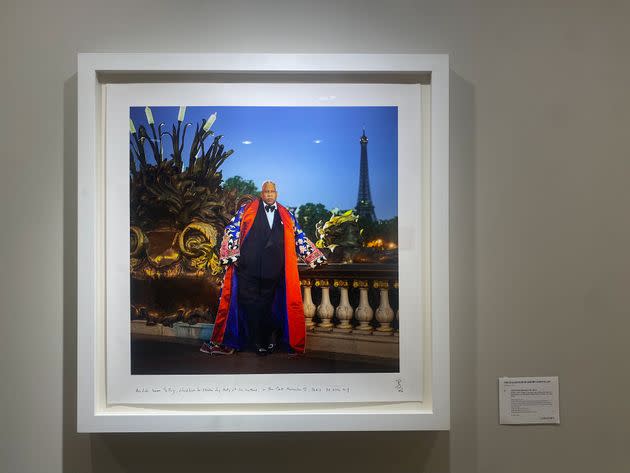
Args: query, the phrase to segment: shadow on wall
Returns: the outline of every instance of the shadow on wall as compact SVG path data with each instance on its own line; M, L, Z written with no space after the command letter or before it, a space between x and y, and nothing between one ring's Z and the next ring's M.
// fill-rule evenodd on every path
M450 76L450 282L450 341L451 363L451 429L450 434L451 472L476 472L478 468L477 445L477 328L478 323L476 274L477 266L475 253L476 241L476 202L477 198L475 177L476 161L474 88L470 83L451 71Z
M475 187L474 98L472 85L451 72L451 163L450 167L451 289L451 432L342 432L278 433L80 434L76 434L77 344L77 231L77 169L77 75L68 78L64 85L64 243L63 413L63 472L150 472L194 471L198 468L220 471L297 471L304 472L339 471L368 473L385 471L446 473L452 471L477 471L476 396L476 338L477 326L475 272ZM456 451L457 464L451 464L450 453Z

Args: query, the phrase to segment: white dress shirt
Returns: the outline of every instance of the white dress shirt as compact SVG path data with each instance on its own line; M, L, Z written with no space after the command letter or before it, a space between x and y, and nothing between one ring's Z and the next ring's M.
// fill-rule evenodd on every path
M274 207L274 211L267 212L265 209L265 213L269 224L269 227L272 228L275 214L276 211L277 213L277 202L273 202L275 203L271 205ZM264 200L263 202L266 207L269 204L264 203Z

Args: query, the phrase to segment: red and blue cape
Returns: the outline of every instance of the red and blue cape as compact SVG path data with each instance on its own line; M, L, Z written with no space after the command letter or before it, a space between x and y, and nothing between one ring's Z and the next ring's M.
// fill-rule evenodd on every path
M272 308L273 325L282 329L279 344L290 348L296 352L303 353L305 349L305 325L303 307L297 263L298 256L313 268L326 260L319 249L305 236L294 215L278 203L279 215L283 224L284 236L285 271L284 283L276 291ZM248 345L247 316L243 310L239 310L238 297L238 279L234 264L239 258L242 244L253 224L261 199L257 199L242 206L226 227L220 251L220 262L228 266L224 277L219 306L211 339L212 343L240 350Z

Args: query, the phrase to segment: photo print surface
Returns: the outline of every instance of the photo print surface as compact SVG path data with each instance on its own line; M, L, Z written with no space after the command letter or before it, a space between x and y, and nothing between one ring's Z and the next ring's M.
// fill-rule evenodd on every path
M427 143L422 132L423 96L420 84L139 83L107 85L104 123L105 247L106 257L104 326L107 402L117 404L233 404L421 401L423 374L428 358L425 304L427 264L423 219L426 214L423 151Z
M129 107L130 313L130 366L132 375L172 375L310 373L395 373L399 371L398 300L398 108L394 106L156 106L151 104ZM266 212L263 190L275 190L273 208Z

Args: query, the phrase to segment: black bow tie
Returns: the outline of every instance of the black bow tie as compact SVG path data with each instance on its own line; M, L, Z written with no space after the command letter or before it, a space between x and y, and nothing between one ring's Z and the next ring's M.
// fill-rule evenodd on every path
M265 205L265 211L268 212L273 212L275 210L275 206L271 205Z

